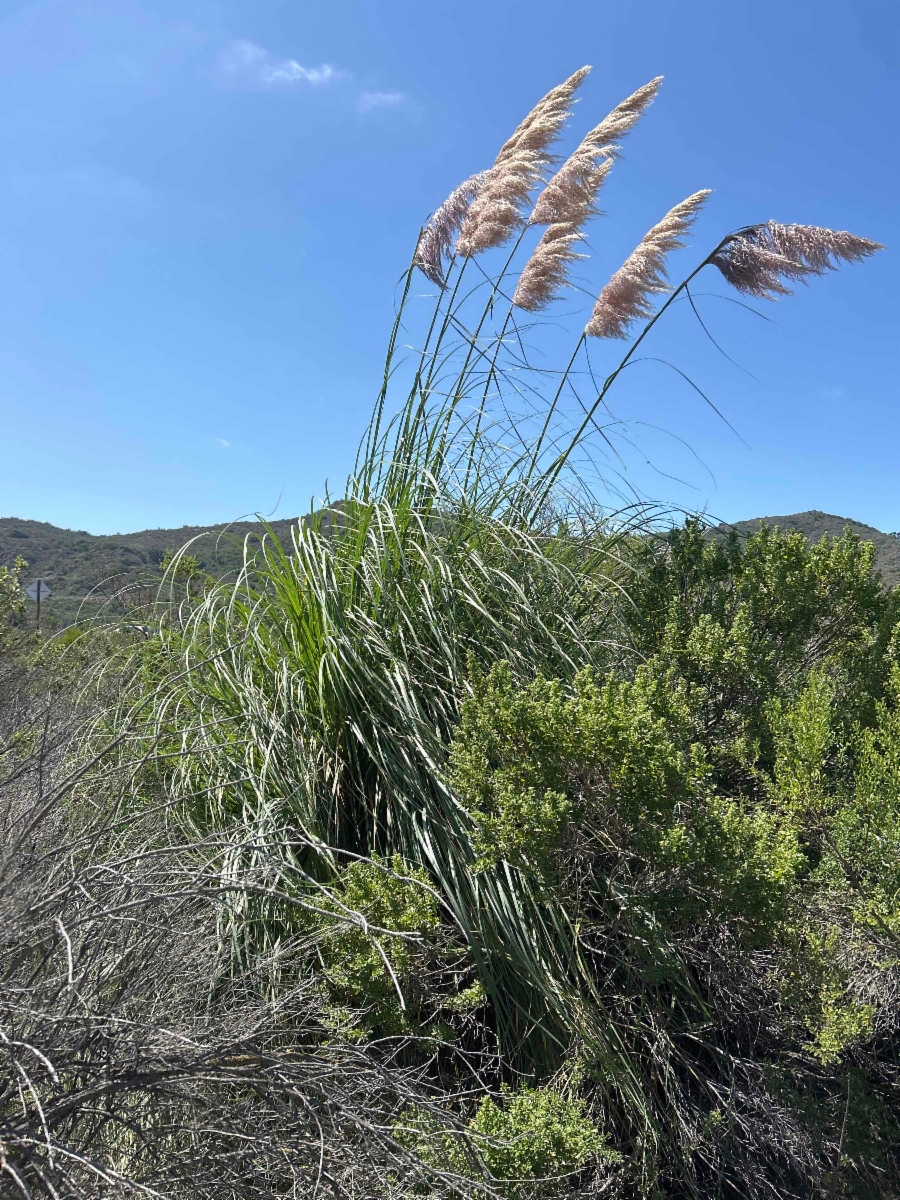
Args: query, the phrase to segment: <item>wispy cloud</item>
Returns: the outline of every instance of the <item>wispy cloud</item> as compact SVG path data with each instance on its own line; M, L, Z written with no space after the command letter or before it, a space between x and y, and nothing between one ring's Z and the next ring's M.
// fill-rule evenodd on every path
M394 108L405 102L406 96L400 92L363 92L359 97L357 103L358 112L366 113L377 109Z
M221 437L215 437L213 440L215 444L221 448L227 448L231 446L231 442Z
M246 40L237 40L230 43L220 56L219 66L223 74L234 81L245 85L266 86L322 86L342 77L347 73L329 64L321 64L317 66L305 66L294 59L277 59L263 47Z

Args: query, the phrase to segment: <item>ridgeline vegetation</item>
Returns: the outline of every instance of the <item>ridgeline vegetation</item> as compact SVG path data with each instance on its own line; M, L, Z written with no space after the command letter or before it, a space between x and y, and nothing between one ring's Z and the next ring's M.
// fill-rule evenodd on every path
M264 526L255 520L234 522L211 527L189 526L145 530L105 536L61 528L45 522L9 517L0 519L0 565L11 569L19 557L27 561L26 582L41 576L50 584L53 593L42 605L42 627L49 631L120 617L145 604L149 596L166 584L166 558L184 546L200 571L219 579L235 579L245 562L244 540L256 547L265 535L290 549L293 528L301 518L270 520ZM813 543L827 534L838 539L848 528L857 538L874 543L876 568L886 585L900 584L900 535L886 533L850 518L814 511L738 521L734 525L710 526L708 534L735 531L744 536L767 524L802 533Z
M492 168L465 182L429 220L402 283L381 392L341 499L282 529L258 525L223 572L193 544L159 557L155 580L115 611L44 638L27 620L21 560L0 569L0 1191L4 1196L501 1200L900 1197L900 593L875 571L875 547L847 529L811 542L798 530L711 531L693 517L672 526L641 507L611 515L596 498L614 426L604 421L604 398L657 319L709 267L745 295L764 297L879 247L847 233L771 222L727 234L677 288L665 285L666 257L681 245L705 191L670 210L602 290L566 368L536 370L528 354L541 329L529 319L558 296L620 142L659 90L657 79L612 111L550 179L550 152L584 70L547 95L506 142ZM625 354L600 371L591 356L637 327ZM506 263L487 275L476 256L513 242ZM545 229L523 267L515 257L531 225ZM426 302L410 290L419 271L436 287ZM413 327L421 351L401 360Z

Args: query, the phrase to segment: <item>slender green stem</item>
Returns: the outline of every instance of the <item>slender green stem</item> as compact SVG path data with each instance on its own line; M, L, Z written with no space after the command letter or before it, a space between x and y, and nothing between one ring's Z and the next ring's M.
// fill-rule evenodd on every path
M558 388L549 407L540 433L536 441L531 461L525 477L526 486L532 477L537 465L541 449L570 373L580 351L586 340L586 334L582 332L568 363L562 374Z
M415 267L411 264L405 274L403 293L390 334L382 383L375 405L373 416L368 426L363 444L358 452L353 475L358 476L361 466L365 471L365 484L367 492L370 478L373 456L378 440L392 369L397 340L403 313L408 296Z
M526 224L517 238L498 277L494 280L488 297L474 331L467 335L468 347L464 361L458 372L451 399L443 415L442 430L439 441L435 443L436 431L427 437L427 450L424 460L432 464L432 475L442 464L448 430L457 408L466 393L465 384L469 374L473 357L478 353L480 358L482 352L478 351L478 343L480 335L511 264L528 229ZM480 430L481 411L479 412L478 423L470 445L470 460L466 475L469 479ZM417 421L427 401L428 392L424 391L416 415ZM499 341L495 346L494 367L499 349ZM511 308L504 325L504 334L511 312ZM437 354L436 350L431 362L436 363ZM448 321L452 320L452 313L448 311ZM435 444L441 448L435 453Z
M631 360L638 348L654 326L679 295L714 257L722 247L730 240L730 236L721 241L699 265L678 285L660 308L647 323L616 368L606 379L595 400L587 411L583 421L565 449L551 465L542 480L543 486L541 497L543 503L559 476L575 447L580 443L598 408L602 404L609 389ZM575 358L574 354L563 377L557 394L558 398ZM577 353L587 336L583 333L575 353Z

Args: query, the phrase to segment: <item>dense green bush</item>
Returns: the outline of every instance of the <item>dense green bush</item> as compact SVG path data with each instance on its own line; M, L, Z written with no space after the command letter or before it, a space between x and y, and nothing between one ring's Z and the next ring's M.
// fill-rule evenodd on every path
M900 670L896 664L898 596L883 591L871 571L870 549L849 537L808 548L802 538L766 528L743 543L714 541L692 521L660 542L634 542L635 592L644 608L625 609L638 663L600 679L589 669L565 679L518 679L506 663L474 673L449 758L451 783L471 815L480 872L512 869L540 880L546 903L558 908L577 935L595 994L585 1003L620 1017L622 1038L635 1038L634 1063L652 1092L647 1059L666 1045L665 1057L687 1108L706 1094L709 1115L740 1122L740 1103L724 1111L714 1101L726 1084L735 1093L744 1054L775 1078L784 1067L799 1088L791 1107L804 1135L825 1146L845 1087L847 1115L857 1104L882 1115L846 1159L839 1186L861 1196L880 1194L873 1165L900 1131L888 1113L896 1106L900 905ZM586 1014L584 1058L608 1103L609 1070L596 1050ZM704 1136L692 1150L693 1170L722 1153ZM722 1005L725 976L743 979ZM696 1059L701 1045L717 1066ZM728 947L726 967L715 947ZM769 1010L761 1026L754 1008Z

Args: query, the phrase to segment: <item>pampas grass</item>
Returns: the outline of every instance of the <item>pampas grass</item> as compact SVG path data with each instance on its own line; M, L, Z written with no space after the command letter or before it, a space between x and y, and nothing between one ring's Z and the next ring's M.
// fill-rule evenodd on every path
M547 94L520 124L501 149L478 194L466 214L457 244L457 253L469 257L502 245L524 224L522 209L552 161L550 149L570 112L574 94L591 69L586 65Z
M726 239L709 259L736 290L759 298L774 299L792 292L785 280L805 282L810 275L820 275L837 268L839 263L861 261L883 247L878 243L847 232L799 224L782 224L770 221L763 224L747 227Z
M599 295L585 332L589 337L626 339L630 325L637 320L650 318L653 314L650 300L653 295L667 292L666 255L684 246L684 239L703 204L712 192L708 188L695 193L674 207L645 236L620 269L615 273Z
M661 76L639 89L590 131L541 192L529 219L529 224L549 226L523 271L512 304L532 313L545 308L568 282L569 264L585 256L577 253L575 248L584 238L583 227L589 218L597 214L597 196L620 149L616 142L633 127L656 95L662 82Z
M584 67L541 101L504 146L488 174L469 178L442 204L424 230L402 285L377 401L340 501L300 522L289 546L267 536L235 584L213 587L160 630L164 649L179 670L153 700L150 735L171 757L170 785L196 835L219 831L234 842L236 870L246 845L264 846L270 890L289 897L299 877L329 881L349 856L400 855L432 879L489 1000L497 1052L511 1073L547 1079L582 1046L603 1069L608 1103L628 1148L631 1170L646 1183L661 1161L675 1169L686 1140L666 1081L684 1076L682 1050L660 1043L651 1008L613 1013L601 1003L579 931L538 880L507 865L479 875L471 819L447 780L446 759L472 673L504 659L519 684L539 673L566 681L588 664L602 674L623 662L618 623L628 579L614 561L624 522L612 531L601 509L592 449L607 436L596 415L616 379L661 315L698 272L711 264L741 284L773 278L736 267L741 255L767 254L805 275L872 252L876 244L821 230L814 236L753 225L721 241L654 312L653 298L666 291L667 256L681 245L709 191L696 192L654 226L600 294L589 322L564 370L534 371L518 329L511 346L504 340L514 309L503 304L505 271L460 288L468 258L503 242L525 226L525 203L551 162L550 148L588 69ZM514 305L537 312L563 285L620 139L657 92L654 79L592 131L545 203L553 219L519 281ZM272 956L274 976L289 929L281 908L248 895L231 906L222 939ZM635 320L647 321L601 383L585 373L593 395L574 393L574 366L587 337L624 338ZM419 269L441 289L424 316L425 331L410 368L402 367L403 340L417 317L410 283ZM457 227L460 261L444 264ZM581 409L566 413L569 388Z
M521 274L513 299L514 306L530 312L537 312L550 304L561 288L568 283L568 269L570 264L587 256L577 253L576 248L583 240L584 236L580 229L581 221L567 221L552 224L546 230Z
M605 177L603 160L616 157L620 149L617 142L631 130L654 99L662 83L661 75L633 93L587 134L573 154L565 162L540 195L530 218L530 224L550 224L573 219L573 203L580 201L591 206L588 211L594 212L593 203L600 185Z
M576 252L576 247L584 240L583 225L595 211L595 198L612 165L612 159L588 167L579 165L578 171L571 171L556 187L555 211L558 217L545 231L521 275L512 304L529 312L539 311L548 305L568 282L568 268L571 263L586 256Z
M487 175L485 170L470 177L457 187L438 208L428 221L421 234L414 258L414 263L430 281L443 288L444 282L444 258L450 254L454 238L459 231L470 205L478 193Z

